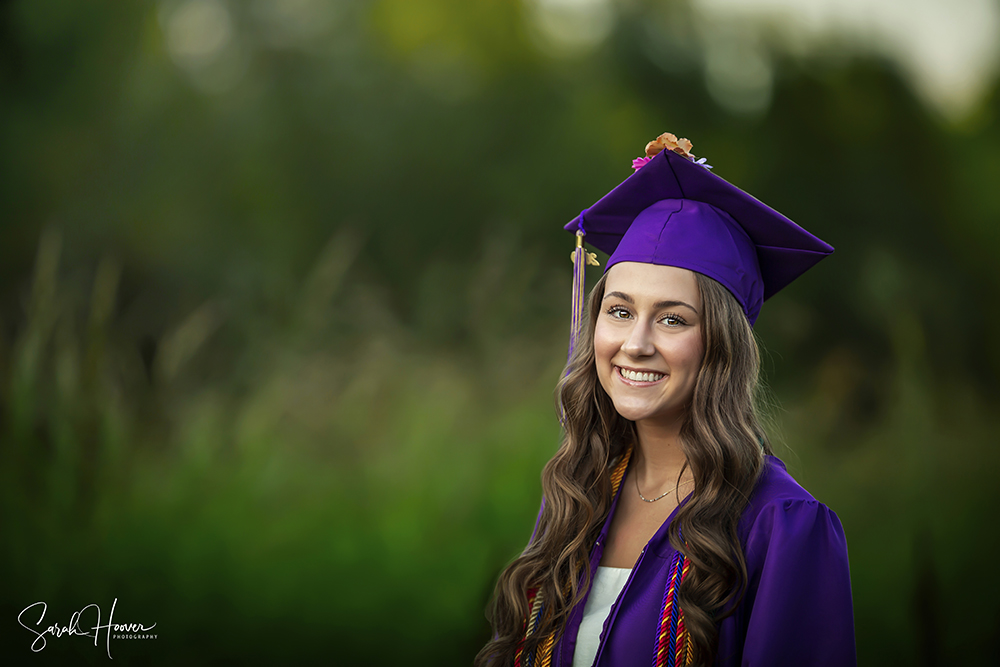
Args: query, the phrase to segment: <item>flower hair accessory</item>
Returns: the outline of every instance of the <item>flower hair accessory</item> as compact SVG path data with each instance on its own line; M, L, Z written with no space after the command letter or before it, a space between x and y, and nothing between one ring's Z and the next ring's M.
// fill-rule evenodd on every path
M693 147L692 142L685 138L678 139L673 133L665 132L645 146L645 157L635 158L632 163L633 169L638 170L663 150L670 150L708 169L712 169L712 166L706 163L706 158L698 158L690 152Z

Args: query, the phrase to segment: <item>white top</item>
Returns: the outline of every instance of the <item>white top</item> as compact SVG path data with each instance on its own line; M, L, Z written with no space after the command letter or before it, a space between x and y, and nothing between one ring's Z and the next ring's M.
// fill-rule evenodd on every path
M618 597L628 579L632 569L598 566L584 610L584 615L580 625L573 660L572 667L591 667L595 659L605 621L609 615L610 609Z

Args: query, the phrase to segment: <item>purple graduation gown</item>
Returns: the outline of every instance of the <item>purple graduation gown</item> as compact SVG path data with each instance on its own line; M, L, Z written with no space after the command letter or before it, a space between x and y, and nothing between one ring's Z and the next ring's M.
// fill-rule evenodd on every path
M721 621L716 666L818 666L840 667L856 664L852 601L846 540L841 524L834 512L816 500L790 476L781 460L771 455L737 529L745 548L749 586L734 614ZM622 591L606 619L594 665L600 667L653 666L654 639L670 563L675 553L666 536L672 514L646 545ZM572 611L564 634L553 648L552 667L571 667L577 636L587 598L582 599ZM618 498L617 494L591 553L591 577L596 573Z

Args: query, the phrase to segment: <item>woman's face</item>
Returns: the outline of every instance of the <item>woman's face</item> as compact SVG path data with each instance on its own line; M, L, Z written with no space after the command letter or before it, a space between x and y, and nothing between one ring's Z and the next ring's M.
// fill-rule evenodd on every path
M703 314L701 298L694 272L681 268L633 262L620 262L608 270L604 295L596 323L594 342L597 371L600 383L611 398L617 411L625 418L633 421L648 420L666 423L679 421L691 399L704 352L702 338Z

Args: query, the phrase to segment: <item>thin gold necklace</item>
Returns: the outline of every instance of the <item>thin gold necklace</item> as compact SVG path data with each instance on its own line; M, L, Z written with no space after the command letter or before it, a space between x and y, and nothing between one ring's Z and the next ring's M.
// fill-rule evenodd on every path
M645 498L639 489L637 475L637 473L634 478L636 489L641 499L646 502L649 503L655 502L661 499L673 491L675 491L684 486L693 482L693 480L689 480L668 490L656 498L650 499Z

